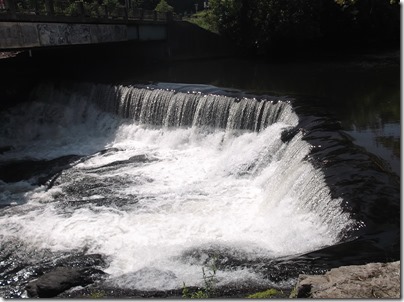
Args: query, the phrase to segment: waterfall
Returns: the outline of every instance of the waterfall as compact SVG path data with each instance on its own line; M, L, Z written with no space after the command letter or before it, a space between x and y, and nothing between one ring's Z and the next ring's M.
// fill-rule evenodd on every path
M42 160L46 165L66 155L81 155L80 159L51 177L52 186L38 184L35 177L12 183L0 182L3 191L0 202L19 204L0 212L0 237L5 244L12 244L17 239L33 250L40 249L59 251L83 249L90 253L98 253L108 256L111 282L118 286L143 289L160 289L181 288L185 280L188 285L201 286L201 268L204 264L204 250L211 249L235 260L230 269L219 270L217 274L221 284L246 281L268 283L261 271L245 268L250 261L264 261L307 252L338 243L342 232L352 224L351 218L342 209L343 199L332 197L322 172L306 160L312 147L297 128L299 118L288 101L274 98L260 99L213 93L179 91L154 87L81 84L57 86L44 85L38 88L30 103L1 114L2 123L0 134L2 141L12 145L10 151L0 154L0 161ZM282 134L293 129L294 135L285 141ZM197 256L189 256L191 251L197 251Z
M270 100L243 97L243 98L214 94L206 94L199 92L178 92L170 89L148 88L142 88L130 86L125 86L77 84L79 85L70 91L49 89L48 85L36 93L43 98L47 93L47 99L71 99L80 96L99 106L104 111L116 114L121 117L131 119L141 124L169 127L204 127L221 128L229 130L237 129L244 130L259 131L274 123L281 122L292 125L296 124L298 119L288 101L278 100L274 98ZM72 91L78 92L72 95Z

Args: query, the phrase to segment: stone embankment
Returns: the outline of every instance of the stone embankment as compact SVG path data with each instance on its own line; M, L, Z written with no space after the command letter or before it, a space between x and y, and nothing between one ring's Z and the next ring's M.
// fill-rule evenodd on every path
M364 298L368 299L379 298L400 298L400 261L386 263L371 263L364 265L354 265L341 267L332 269L323 275L299 275L298 281L296 286L295 297L300 298L319 298L323 299L344 298Z

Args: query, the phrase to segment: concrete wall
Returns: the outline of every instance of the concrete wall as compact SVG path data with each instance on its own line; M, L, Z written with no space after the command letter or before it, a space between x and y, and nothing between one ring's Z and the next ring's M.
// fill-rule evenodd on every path
M139 40L143 41L148 40L163 40L167 38L167 32L166 25L162 24L151 25L139 24L79 24L57 23L10 22L0 22L0 48L5 50L44 47L90 44Z
M116 47L121 49L121 42L143 42L134 44L129 43L124 46L131 57L134 52L140 57L168 60L192 59L197 58L232 56L236 51L233 45L222 37L199 27L194 24L184 21L177 21L165 23L134 23L126 24L122 23L118 24L68 23L30 22L0 22L0 50L37 49L53 48L58 46L89 45L103 43L113 44L118 43ZM162 42L152 46L148 43L142 44L147 41L157 41Z

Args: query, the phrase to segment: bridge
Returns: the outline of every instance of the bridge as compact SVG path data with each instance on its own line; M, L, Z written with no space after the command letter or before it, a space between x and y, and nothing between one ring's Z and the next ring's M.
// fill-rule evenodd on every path
M161 41L167 39L167 25L171 22L181 19L173 13L161 13L139 9L135 6L133 1L126 0L125 5L102 4L100 0L91 3L71 0L0 0L0 50L16 50L75 45L81 45L103 43L133 41Z

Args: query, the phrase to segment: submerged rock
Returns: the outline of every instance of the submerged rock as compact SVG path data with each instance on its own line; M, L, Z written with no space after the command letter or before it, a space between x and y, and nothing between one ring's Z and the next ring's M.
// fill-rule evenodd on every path
M100 275L105 274L101 271L96 269L90 268L85 269L64 267L58 267L53 270L43 275L37 279L29 283L26 287L27 293L29 297L33 297L46 298L54 297L63 292L73 287L78 286L85 286L94 282L96 278L96 275Z
M0 179L6 183L15 182L26 180L32 180L33 183L42 185L55 176L63 170L71 166L75 162L79 160L82 157L78 155L67 155L61 157L49 160L41 160L27 159L0 163ZM0 148L0 155L2 150L5 148Z
M299 275L298 281L296 287L296 292L297 298L320 298L324 299L339 298L400 298L400 261L388 263L371 263L364 265L358 265L344 266L332 269L323 275Z

